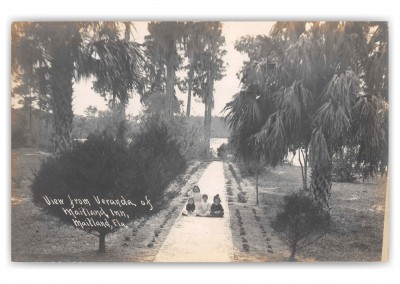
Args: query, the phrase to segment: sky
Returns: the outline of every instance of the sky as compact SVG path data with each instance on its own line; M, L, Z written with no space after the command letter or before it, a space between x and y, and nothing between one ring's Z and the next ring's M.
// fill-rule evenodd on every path
M225 36L227 53L223 59L227 63L225 75L222 80L215 82L214 100L215 104L212 115L219 116L223 116L222 110L224 107L240 89L240 82L236 75L239 71L246 57L238 52L234 48L234 42L244 36L249 35L253 36L261 34L269 34L269 32L275 22L255 22L236 21L234 22L223 22L223 35ZM75 114L82 115L88 106L95 106L100 110L107 110L107 105L103 98L92 90L92 83L90 79L78 82L74 86L74 97L73 102ZM147 27L147 22L134 22L135 30L133 34L136 41L142 44L144 36L148 34ZM138 94L133 94L128 106L126 112L137 116L142 111L142 107L140 103ZM192 98L192 102L191 115L196 116L204 116L204 105L198 98ZM183 110L186 111L187 94L181 92L175 87L178 99L183 101Z

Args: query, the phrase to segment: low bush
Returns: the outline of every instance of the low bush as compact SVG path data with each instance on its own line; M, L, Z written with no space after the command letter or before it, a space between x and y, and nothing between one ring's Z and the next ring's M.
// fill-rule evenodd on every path
M238 202L243 203L247 203L248 197L246 192L242 191L237 194Z
M332 180L336 182L354 182L361 173L362 171L357 161L357 152L354 147L350 147L346 149L341 153L337 153L333 155L332 164Z
M224 143L220 145L217 149L217 156L222 159L226 159L228 152L227 154L228 150L228 147L226 143Z
M85 231L99 236L99 252L105 252L105 236L119 229L121 226L113 224L111 210L123 210L127 216L119 216L117 220L125 225L137 218L157 212L163 205L165 190L168 185L185 167L185 160L180 154L177 142L172 139L164 125L149 124L133 137L133 142L128 145L122 140L116 138L106 132L99 134L91 134L84 143L76 143L71 151L65 152L56 158L49 158L42 163L39 169L34 175L34 179L31 187L35 204L43 208L46 213L58 217L62 222L72 225ZM91 205L81 204L72 210L95 210L99 212L103 211L109 215L91 216L94 222L103 222L103 225L95 226L78 226L84 222L89 222L87 216L78 214L73 218L65 213L62 207L49 205L44 196L46 196L69 203L71 199L89 200ZM93 200L95 196L107 200L129 200L137 206L120 206L116 204L99 204ZM65 208L72 208L66 205Z
M306 195L298 193L293 193L293 194L285 196L282 210L278 213L271 223L272 228L276 231L281 240L287 245L291 252L289 260L291 261L295 261L296 252L305 247L312 244L326 234L330 226L330 215L324 211L320 205L316 204L312 198Z

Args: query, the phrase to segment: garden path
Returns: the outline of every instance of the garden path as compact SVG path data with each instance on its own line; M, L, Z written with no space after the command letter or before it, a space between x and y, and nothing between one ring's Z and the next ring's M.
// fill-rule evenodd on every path
M230 225L230 218L225 187L225 179L223 171L223 164L219 161L214 161L208 165L198 183L202 194L207 194L211 203L214 195L219 194L221 198L225 214L224 218L189 217L180 215L176 220L154 260L156 262L231 262L233 259L233 246L232 235Z

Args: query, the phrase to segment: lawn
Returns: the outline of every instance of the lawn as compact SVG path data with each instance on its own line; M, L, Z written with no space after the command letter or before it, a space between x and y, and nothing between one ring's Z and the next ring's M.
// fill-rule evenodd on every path
M31 198L30 184L32 176L32 170L37 168L40 164L41 159L46 158L46 153L39 152L33 149L12 149L12 209L11 248L13 261L99 261L119 261L152 262L155 256L186 201L185 193L198 181L206 166L204 162L193 162L189 164L185 172L181 175L169 186L168 191L177 190L178 194L160 211L155 215L145 217L128 224L128 229L122 229L106 237L106 254L97 254L98 244L98 238L83 231L60 223L56 218L43 214L40 209L33 204Z
M12 234L11 238L12 260L17 261L123 261L152 262L186 200L185 192L198 182L207 164L203 162L191 162L185 172L177 178L175 182L168 189L180 191L158 214L136 220L128 225L128 229L123 229L106 237L106 254L98 255L98 238L73 227L61 224L56 218L44 214L32 203L29 185L33 169L37 168L46 154L32 149L18 149L12 151ZM286 164L277 167L263 174L260 178L260 205L256 207L255 178L240 171L236 162L224 162L224 170L234 246L234 262L258 262L287 261L290 252L270 227L270 222L279 210L283 196L299 190L301 183L300 168ZM363 183L334 183L332 189L332 230L318 242L298 252L298 261L377 261L381 259L382 248L386 176ZM237 193L246 191L248 199L246 203L238 202Z
M298 261L381 261L382 250L385 196L386 192L386 176L376 178L364 183L333 183L332 190L332 230L316 243L298 252ZM270 226L270 222L276 214L280 210L283 196L299 190L301 186L301 173L299 167L286 164L277 167L262 175L259 182L260 190L260 205L256 207L255 178L240 171L237 164L230 162L231 168L226 162L225 171L227 176L233 183L231 187L233 192L229 204L231 212L240 212L240 219L233 213L231 222L236 250L236 261L286 261L289 255L289 251L283 244ZM239 203L235 195L239 192L237 188L247 192L248 198L247 203Z

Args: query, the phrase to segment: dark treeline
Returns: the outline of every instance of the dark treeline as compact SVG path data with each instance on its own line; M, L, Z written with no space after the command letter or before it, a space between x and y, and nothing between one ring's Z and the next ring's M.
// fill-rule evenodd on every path
M131 32L134 27L131 22L21 22L12 24L12 49L13 97L30 113L33 108L53 114L51 120L53 132L52 139L54 153L57 155L63 151L71 149L74 118L73 107L73 85L83 79L93 79L93 90L104 98L113 114L111 120L116 126L126 119L126 107L132 95L138 95L146 110L145 117L156 116L165 122L181 114L181 103L176 96L176 88L188 93L188 100L186 116L190 116L191 98L195 96L201 99L205 106L203 128L204 144L207 149L211 135L211 113L214 106L214 83L223 77L225 69L223 58L226 52L223 48L225 40L222 34L222 24L218 22L149 22L148 33L143 44L136 43ZM179 70L188 73L181 81L176 75Z

